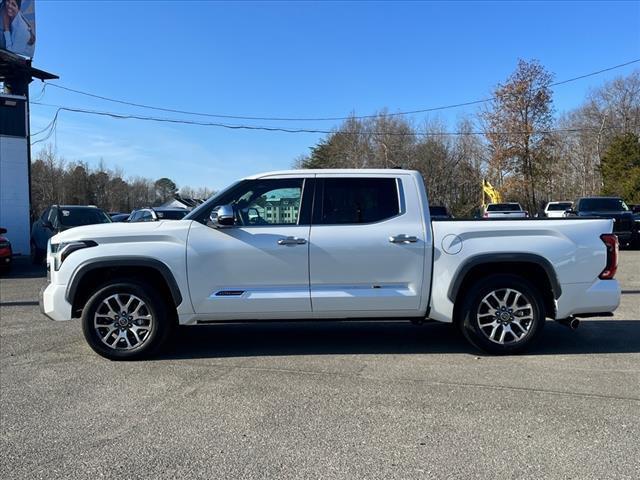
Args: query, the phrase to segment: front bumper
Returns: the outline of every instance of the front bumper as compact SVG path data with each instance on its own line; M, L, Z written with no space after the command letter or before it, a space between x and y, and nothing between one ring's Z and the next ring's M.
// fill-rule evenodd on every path
M52 320L61 321L71 320L72 316L72 306L67 301L65 297L66 287L65 285L58 285L50 283L40 290L39 301L41 312Z

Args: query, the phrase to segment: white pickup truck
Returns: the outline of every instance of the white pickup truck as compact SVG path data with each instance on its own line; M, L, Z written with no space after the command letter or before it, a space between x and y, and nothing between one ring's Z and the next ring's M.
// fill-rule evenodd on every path
M230 186L180 220L148 223L94 225L67 230L50 239L47 255L50 282L41 293L41 309L55 321L80 317L86 340L97 353L111 359L129 359L148 355L165 342L175 326L237 321L313 319L432 320L455 323L474 346L492 353L515 353L527 347L540 333L547 317L575 327L579 316L609 316L620 302L620 286L614 278L619 250L610 219L510 220L499 222L453 220L431 221L423 180L417 172L402 170L295 170L254 175Z
M492 203L488 204L483 215L484 218L498 219L517 218L528 218L528 213L523 209L519 203L515 202L509 202L505 203Z

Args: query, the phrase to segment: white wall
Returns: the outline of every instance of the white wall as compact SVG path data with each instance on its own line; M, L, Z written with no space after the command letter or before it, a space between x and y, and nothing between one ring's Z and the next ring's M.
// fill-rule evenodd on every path
M26 138L4 136L0 135L0 226L8 230L6 236L12 244L14 254L28 255L30 251L29 195L28 170L28 147Z

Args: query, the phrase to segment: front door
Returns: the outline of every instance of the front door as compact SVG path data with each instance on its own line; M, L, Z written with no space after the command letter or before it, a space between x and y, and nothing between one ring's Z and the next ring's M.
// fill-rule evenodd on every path
M313 178L286 177L249 180L243 181L225 193L215 202L219 205L232 205L236 214L236 226L217 228L206 222L194 222L188 237L187 262L190 295L195 312L212 319L301 318L311 316L309 284L309 239Z

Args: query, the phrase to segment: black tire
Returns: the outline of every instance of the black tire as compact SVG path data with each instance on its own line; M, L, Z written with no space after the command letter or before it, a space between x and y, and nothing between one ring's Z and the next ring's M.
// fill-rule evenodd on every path
M158 294L153 287L142 281L115 280L102 286L87 302L82 312L82 327L85 338L93 350L100 355L111 360L134 360L148 357L155 353L165 344L173 329L175 316L170 313L173 307ZM111 329L118 325L117 320L110 324L106 324L112 319L111 313L121 314L108 309L105 300L110 305L114 305L115 296L125 299L135 297L144 304L139 311L142 315L147 311L151 318L148 331L144 333L145 326L138 326L134 323L142 320L132 320L132 315L128 316L129 326L120 326L110 334ZM138 337L139 343L130 348L126 345L134 342ZM95 321L101 321L105 326L94 327ZM95 318L100 308L100 313L111 312L102 316L98 314L99 320ZM137 304L133 302L131 309L135 308ZM134 332L135 327L141 329ZM106 343L102 338L107 338Z
M539 336L545 323L545 315L543 297L534 285L522 277L508 274L497 274L481 278L467 290L460 309L458 321L461 330L466 339L477 348L490 354L513 354L525 351ZM520 297L507 291L519 293ZM490 297L493 291L496 297Z
M39 249L35 243L31 241L31 245L30 256L32 264L37 265L41 265L44 263L45 253L43 250Z

